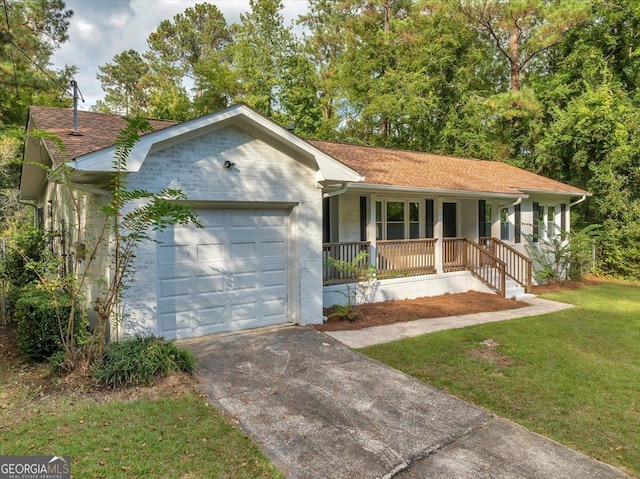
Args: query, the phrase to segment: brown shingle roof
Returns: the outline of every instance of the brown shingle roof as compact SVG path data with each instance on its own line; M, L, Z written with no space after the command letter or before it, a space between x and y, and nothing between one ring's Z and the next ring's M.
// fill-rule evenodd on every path
M507 194L518 194L524 191L534 190L544 192L578 195L589 194L585 191L500 162L479 160L373 147L347 145L323 141L309 140L309 143L355 170L365 177L365 184L396 186L421 189L484 192Z
M79 121L79 135L72 135L73 127L73 110L49 107L31 106L30 111L31 120L36 128L59 137L66 148L66 161L71 160L98 150L114 146L120 132L126 125L124 118L113 114L82 111L78 111ZM49 151L53 157L54 164L61 164L63 159L61 154L50 140L46 140ZM154 130L159 130L178 124L174 121L149 120Z
M585 191L500 162L486 161L399 150L342 144L323 141L309 140L310 144L365 176L365 184L384 185L422 189L480 192L518 195L526 190L575 195L589 194ZM67 151L67 161L114 145L119 133L126 123L122 117L113 114L79 111L79 136L72 135L73 125L73 110L48 107L33 107L29 108L34 127L60 137ZM155 131L178 124L174 121L149 120ZM63 159L51 141L46 140L54 162L59 165Z

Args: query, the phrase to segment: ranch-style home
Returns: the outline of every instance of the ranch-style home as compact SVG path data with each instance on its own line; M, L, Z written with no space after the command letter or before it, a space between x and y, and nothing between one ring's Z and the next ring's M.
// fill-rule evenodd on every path
M302 139L243 104L182 123L152 120L155 131L142 136L127 160L128 188L158 191L168 188L182 189L198 214L202 227L188 226L168 228L137 248L134 277L123 295L124 321L114 332L120 335L155 333L174 339L284 323L310 324L323 322L322 307L344 301L345 284L352 279L326 258L350 261L361 251L368 253L364 260L377 268L368 296L370 300L398 299L476 290L517 298L532 284L532 265L524 246L526 236L543 237L569 230L570 209L590 193L503 163ZM86 223L97 229L99 206L108 201L115 140L126 122L117 115L78 111L75 126L73 109L30 107L27 131L41 130L59 137L65 147L62 153L52 140L28 136L20 186L21 199L34 205L39 226L56 234L56 250L67 258L76 253L71 246L78 221L71 212L65 190L36 163L57 167L65 163L73 168L70 179L77 198L85 204ZM106 247L93 275L109 278L109 251ZM88 302L96 296L93 288L88 289Z

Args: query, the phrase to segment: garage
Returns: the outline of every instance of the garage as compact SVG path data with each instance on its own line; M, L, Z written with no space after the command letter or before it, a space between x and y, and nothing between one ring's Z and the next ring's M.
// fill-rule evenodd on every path
M158 235L157 254L158 282L157 287L158 309L158 332L168 338L185 338L220 332L253 328L289 322L289 280L288 276L289 226L290 209L242 208L197 210L202 229L192 225L167 229Z

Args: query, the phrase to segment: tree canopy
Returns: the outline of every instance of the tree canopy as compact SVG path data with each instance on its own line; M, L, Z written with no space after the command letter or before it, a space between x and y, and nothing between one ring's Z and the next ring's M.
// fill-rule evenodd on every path
M106 97L94 108L119 113L137 113L156 118L185 120L243 101L284 126L291 126L302 136L503 161L590 190L595 196L574 209L576 228L591 223L604 224L599 265L607 273L640 278L640 227L636 220L640 211L640 150L637 111L640 106L640 0L509 0L308 0L307 12L294 24L284 25L281 0L250 0L250 7L237 24L228 25L216 5L202 2L161 23L148 37L148 52L126 50L101 66L99 75ZM64 41L71 16L61 0L2 0L8 24L0 27L0 93L2 97L2 122L19 125L29 103L55 104L57 92L53 78L64 84L67 72L50 72L46 67L51 51Z

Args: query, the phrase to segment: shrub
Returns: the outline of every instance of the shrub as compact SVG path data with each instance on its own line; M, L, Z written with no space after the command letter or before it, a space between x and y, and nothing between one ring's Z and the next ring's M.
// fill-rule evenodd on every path
M108 344L103 357L94 370L94 376L98 382L111 387L126 387L136 385L149 385L172 372L184 371L190 374L195 370L196 364L195 356L185 349L177 346L172 342L156 336L140 336Z
M71 304L70 297L63 293L58 293L53 299L50 293L31 285L20 290L20 296L15 303L15 310L17 345L22 353L37 361L43 361L62 349L61 333L66 334L67 321L71 314ZM75 328L74 335L77 341L81 341L85 336L84 323L77 317L73 324Z
M10 282L13 286L20 287L36 282L38 278L36 273L29 263L41 261L46 254L47 250L46 246L47 240L45 235L42 231L32 228L14 230L7 244L7 252L5 258L0 264L0 274Z

